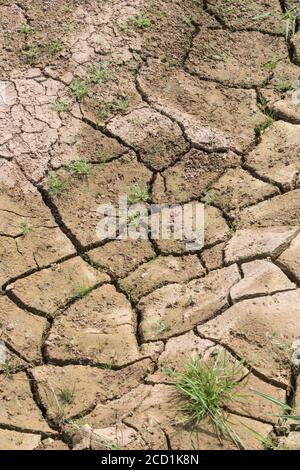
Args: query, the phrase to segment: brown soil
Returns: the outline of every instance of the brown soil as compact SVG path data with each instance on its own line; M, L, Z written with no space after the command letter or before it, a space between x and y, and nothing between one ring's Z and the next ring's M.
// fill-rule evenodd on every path
M299 414L300 384L294 360L300 350L300 104L300 32L286 36L287 26L284 10L296 8L300 2L275 0L245 1L201 0L115 0L111 1L57 0L4 0L0 2L0 440L0 450L69 449L231 449L239 447L226 436L221 441L208 419L194 425L182 423L179 418L182 402L176 388L176 375L183 372L190 358L212 361L221 352L233 366L243 358L238 387L242 400L224 405L231 428L240 436L246 449L262 449L263 444L249 428L277 448L300 448L299 431L280 427L278 406L254 394L254 390L295 405L295 413ZM205 239L203 248L192 252L186 247L186 240L154 238L150 230L146 240L100 240L95 230L100 218L96 208L101 204L117 204L120 196L131 196L138 187L148 210L151 203L184 204L200 201L205 204ZM82 163L83 174L73 164Z

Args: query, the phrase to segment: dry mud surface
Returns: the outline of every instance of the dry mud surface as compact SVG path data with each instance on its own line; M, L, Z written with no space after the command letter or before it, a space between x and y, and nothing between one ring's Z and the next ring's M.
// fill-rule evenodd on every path
M296 429L286 438L278 426L278 407L253 393L257 390L300 407L297 373L291 359L300 353L300 90L300 32L286 40L285 10L300 3L275 0L244 1L202 0L115 0L111 1L55 0L0 0L0 290L0 339L7 352L0 365L0 449L228 449L237 448L229 438L220 441L208 421L191 428L178 419L179 404L173 375L183 370L190 356L208 359L224 348L230 360L245 359L239 390L246 399L227 407L228 419L248 450L262 448L265 441L273 438L274 445L300 449L300 439ZM119 195L129 194L135 186L149 188L148 203L186 203L195 200L205 202L205 247L192 253L179 240L135 240L99 242L95 229L98 219L96 208L101 203L117 203ZM72 170L74 162L85 158L89 173L82 178Z

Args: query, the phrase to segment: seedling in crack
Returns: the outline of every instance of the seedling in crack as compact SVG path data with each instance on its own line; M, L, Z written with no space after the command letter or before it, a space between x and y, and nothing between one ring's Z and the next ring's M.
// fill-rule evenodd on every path
M292 89L292 85L286 80L280 80L276 86L276 88L279 92L283 93L288 91Z
M21 24L19 28L19 32L21 32L23 34L28 35L31 31L32 33L33 29L29 24L25 23Z
M72 297L74 299L82 299L84 298L90 293L91 289L90 287L82 286L81 286L76 289Z
M72 163L70 166L71 171L77 176L82 178L87 177L91 175L92 170L91 166L86 159L83 158L79 160Z
M86 82L86 81L78 79L77 79L73 81L71 85L71 90L75 97L79 100L81 99L88 94L88 86Z
M49 191L52 196L58 196L62 194L66 189L66 182L55 175L51 175L50 177L49 186Z
M22 236L25 237L32 229L32 228L28 219L23 219L21 222L20 227L20 231Z
M127 198L129 204L134 204L140 202L140 201L147 202L149 198L149 190L148 186L144 187L142 187L137 184L135 184L132 188Z
M217 203L219 199L219 193L216 191L212 189L205 191L205 195L203 199L205 206L218 204Z
M70 404L74 403L74 390L70 390L72 389L65 387L67 388L64 388L60 389L59 395L59 399L65 404Z
M102 153L103 154L99 155L98 160L102 163L106 163L111 157L112 156L108 153L104 153L106 152Z
M112 370L115 364L115 360L113 357L109 362L103 365L103 369L105 369Z
M256 126L255 129L256 133L260 136L269 128L274 124L275 120L271 115L269 115L266 120L262 123Z
M297 20L299 16L299 12L294 9L290 10L286 10L285 15L286 25L285 36L287 42L296 32L297 24Z
M227 435L236 443L240 443L238 436L232 431L229 424L224 410L224 406L238 401L240 397L236 390L240 380L242 363L232 363L228 361L224 352L220 351L214 360L208 361L204 361L200 359L194 360L191 359L187 364L185 370L177 377L176 384L177 391L183 400L181 412L183 413L183 422L198 425L202 420L207 419L211 422L219 438L221 438Z

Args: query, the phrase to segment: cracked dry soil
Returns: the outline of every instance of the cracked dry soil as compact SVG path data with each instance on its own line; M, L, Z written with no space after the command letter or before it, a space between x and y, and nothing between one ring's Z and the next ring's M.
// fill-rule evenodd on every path
M300 78L300 31L286 40L285 10L297 7L298 1L269 0L225 2L221 0L90 0L0 0L1 81L0 102L0 339L7 353L0 365L0 449L104 449L115 446L124 449L236 449L231 439L220 440L206 420L195 428L180 423L174 376L167 371L181 372L190 356L207 360L222 349L232 361L243 358L245 363L239 387L246 399L228 406L227 413L232 427L242 438L247 450L264 447L249 427L276 445L300 449L300 432L282 436L276 405L254 394L254 389L295 406L295 412L300 412L300 382L290 360L300 347L300 94L295 87ZM116 202L120 194L128 194L134 185L149 186L149 202L185 204L192 200L205 201L205 247L197 252L187 253L184 244L177 240L138 240L98 242L95 229L97 222L96 205ZM71 163L84 157L89 167L88 175L82 179L69 170Z

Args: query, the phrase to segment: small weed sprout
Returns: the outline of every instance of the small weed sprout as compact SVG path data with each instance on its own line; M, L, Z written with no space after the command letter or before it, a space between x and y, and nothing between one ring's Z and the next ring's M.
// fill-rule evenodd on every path
M91 166L85 158L82 158L77 161L73 162L70 166L71 171L77 176L83 178L90 176L92 172L92 170Z
M59 178L55 175L51 175L50 177L49 188L50 194L53 196L58 196L62 194L66 189L66 185L65 181Z
M121 450L125 450L117 444L111 441L104 441L103 443L104 447L108 450L114 450L116 451Z
M171 328L169 324L161 320L160 320L156 322L156 330L157 334L161 334L170 331L170 327Z
M77 418L71 419L67 421L67 424L71 426L71 430L72 434L74 434L78 432L86 423L84 417L80 416Z
M70 109L69 105L61 101L55 101L57 102L53 103L53 109L60 114L68 112Z
M259 14L254 16L252 19L255 21L261 21L271 16L272 16L273 13L271 12L263 12Z
M216 191L212 189L210 189L206 191L203 199L205 206L213 205L217 204L217 203L219 199L219 193Z
M54 55L61 51L62 47L61 41L57 39L53 39L55 40L50 41L46 46L47 49L51 55Z
M285 35L286 41L287 41L296 33L297 25L297 21L299 16L299 12L294 9L290 10L286 10L285 15L286 24Z
M77 79L73 81L71 85L71 90L75 97L79 100L81 99L88 94L88 86L86 82L86 81L78 79Z
M33 28L28 24L26 23L22 23L24 24L21 24L18 30L20 32L23 34L28 35L31 31L32 33Z
M18 366L15 360L11 358L7 360L6 361L4 364L1 364L1 369L2 367L3 374L6 378L10 378L18 369Z
M116 98L113 104L113 108L117 111L124 113L128 112L129 104L129 99L121 96L121 97Z
M32 228L28 219L23 219L21 222L20 227L20 231L22 236L25 237L32 229Z
M59 395L59 399L65 404L70 404L74 403L74 390L72 390L66 387L67 388L64 388L60 389Z
M128 196L128 200L129 204L134 204L140 202L140 201L147 202L149 198L149 190L148 186L144 187L142 187L137 184L135 184L132 188Z
M143 121L140 119L142 118L136 117L132 119L132 123L135 127L140 128L143 126Z
M256 133L260 136L269 128L274 124L275 120L272 115L268 115L266 120L262 123L256 126L255 129Z
M275 59L271 59L273 60L268 61L265 66L267 71L270 73L272 73L275 69L277 65L277 63Z
M23 49L23 54L25 58L26 62L32 65L36 62L39 56L40 52L40 48L38 46L34 46L30 45L24 50Z
M115 364L115 360L113 357L111 360L102 366L103 369L112 370Z
M106 82L110 77L110 72L109 72L107 63L98 63L100 64L93 65L91 68L90 75L90 79L91 83L97 84Z
M187 15L183 15L182 20L187 26L191 26L193 24L193 20L191 16Z
M279 92L283 93L288 91L292 89L292 85L286 80L280 80L276 86L276 88Z
M239 398L236 388L240 380L242 363L230 363L227 359L222 349L216 357L214 361L190 360L188 363L184 372L177 376L176 387L179 394L183 399L183 421L195 425L199 424L202 420L207 419L211 422L216 432L220 439L228 434L235 443L239 443L239 440L235 433L231 430L224 409L225 404L230 403L237 402Z
M98 160L102 163L106 163L111 157L112 156L108 153L104 152L105 153L100 154L98 158Z
M84 298L90 293L91 289L90 287L82 286L81 286L76 289L72 297L74 299L82 299Z
M147 16L143 14L140 14L131 19L134 25L135 26L140 29L144 29L150 27L151 25L151 21Z

